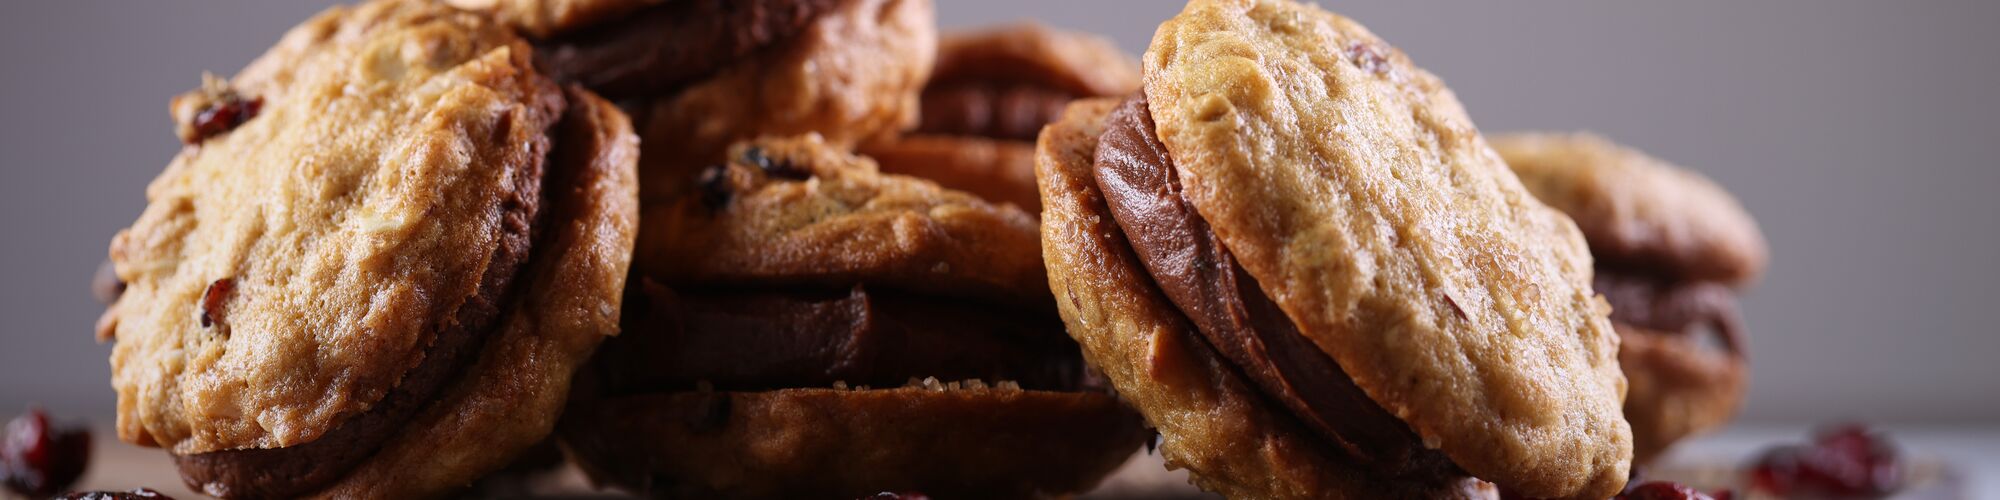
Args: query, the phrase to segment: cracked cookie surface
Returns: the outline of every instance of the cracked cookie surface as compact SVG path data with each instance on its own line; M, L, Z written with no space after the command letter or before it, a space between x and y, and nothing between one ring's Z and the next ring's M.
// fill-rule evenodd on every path
M531 70L529 48L503 27L425 3L376 3L332 9L288 33L277 46L226 84L228 91L262 101L256 116L186 147L147 189L149 205L138 221L115 237L110 252L120 280L128 284L101 333L117 340L112 359L122 439L193 453L240 448L288 446L309 441L384 397L416 365L440 329L486 322L493 314L463 307L498 294L487 275L511 276L525 254L527 227L535 215L548 130L563 104L558 88ZM176 99L174 110L182 123L198 120L219 93L205 90Z
M1606 317L1609 308L1590 289L1591 259L1580 233L1566 217L1535 200L1483 140L1451 92L1434 76L1351 20L1312 7L1284 1L1193 1L1180 15L1162 25L1145 57L1145 89L1161 140L1179 169L1185 197L1268 296L1377 403L1409 424L1423 442L1474 475L1531 497L1609 497L1625 481L1631 453L1630 432L1619 408L1626 388L1615 359L1618 339Z

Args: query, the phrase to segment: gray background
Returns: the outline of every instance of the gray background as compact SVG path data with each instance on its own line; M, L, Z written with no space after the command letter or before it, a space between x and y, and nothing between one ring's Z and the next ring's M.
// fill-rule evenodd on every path
M1760 220L1772 244L1773 268L1745 303L1755 369L1745 420L1802 422L1848 417L1899 422L2000 422L2000 335L1995 335L1996 214L1992 192L1996 186L2000 73L2000 2L1814 0L1639 2L1552 1L1451 2L1381 0L1322 2L1366 24L1451 84L1483 130L1588 128L1707 173L1736 193ZM6 68L0 118L0 231L6 242L0 260L0 416L37 401L65 414L108 419L113 407L104 346L91 341L91 326L100 309L85 286L113 234L143 207L143 188L178 148L166 112L168 97L196 85L201 71L234 72L323 2L123 1L71 0L0 4L0 67ZM1107 34L1136 54L1158 23L1178 11L1180 2L1010 1L941 0L940 19L948 26L1028 19Z

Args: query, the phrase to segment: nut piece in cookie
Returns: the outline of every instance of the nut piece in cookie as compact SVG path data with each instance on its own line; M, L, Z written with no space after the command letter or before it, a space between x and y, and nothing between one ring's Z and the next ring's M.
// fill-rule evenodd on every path
M1535 200L1491 150L1443 83L1352 20L1290 1L1198 0L1160 27L1145 57L1144 90L1122 102L1082 101L1042 134L1037 159L1043 199L1043 249L1059 309L1086 356L1160 431L1168 464L1188 468L1199 485L1232 497L1374 497L1393 490L1416 496L1475 496L1472 477L1533 498L1604 498L1620 491L1631 459L1631 434L1619 408L1626 388L1615 357L1618 339L1590 282L1591 256L1573 222Z
M572 404L561 433L580 462L595 479L652 496L747 498L857 498L883 491L920 491L941 497L1013 498L1083 492L1116 467L1148 437L1139 420L1091 377L1053 309L1041 265L1035 220L1024 212L914 178L878 173L873 163L811 136L745 142L699 179L700 193L648 211L623 330L587 370L596 382Z
M917 120L918 94L931 71L936 47L935 22L931 0L452 0L457 5L493 14L535 35L539 59L559 81L578 83L608 96L634 112L647 154L641 157L647 203L682 194L700 168L723 162L725 150L733 142L765 136L815 133L844 148L911 126Z
M1073 99L1129 95L1140 86L1136 61L1103 38L1027 23L944 35L940 39L936 68L923 90L921 118L916 129L894 139L864 143L861 152L879 161L884 171L929 178L949 188L965 190L996 201L1009 202L1028 210L1038 210L1039 198L1034 179L1033 142L1037 134Z
M1635 456L1644 463L1683 437L1718 427L1732 416L1742 397L1747 371L1742 324L1736 309L1736 292L1761 274L1767 258L1766 244L1753 219L1727 192L1702 176L1590 134L1525 133L1496 136L1492 144L1535 196L1572 217L1582 230L1595 257L1595 285L1613 307L1611 319L1623 338L1618 357L1631 386L1624 407L1634 433Z
M604 337L614 333L637 215L636 138L621 111L584 90L564 90L534 70L529 46L502 25L427 2L380 1L328 10L289 32L276 46L227 82L212 78L173 105L187 146L149 187L147 210L110 245L115 279L125 285L99 323L101 338L113 340L112 382L119 395L119 436L130 443L168 448L190 487L217 497L428 496L450 492L491 471L550 433L575 371Z

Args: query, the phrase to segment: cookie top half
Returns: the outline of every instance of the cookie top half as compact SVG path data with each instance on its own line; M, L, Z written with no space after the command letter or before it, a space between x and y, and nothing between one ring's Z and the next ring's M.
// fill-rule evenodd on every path
M1763 271L1767 258L1766 243L1754 220L1729 193L1702 175L1588 133L1525 133L1496 136L1491 142L1532 193L1542 201L1568 214L1580 227L1600 264L1649 270L1664 277L1741 284L1754 280Z
M879 172L874 162L809 135L748 141L733 146L728 164L706 170L697 184L697 193L671 204L647 207L634 264L639 271L668 285L702 287L788 286L847 287L857 282L930 294L995 300L1004 304L1046 307L1047 285L1040 257L1036 219L1015 207L994 204L967 193L946 189L923 179Z
M112 361L122 439L165 446L180 454L255 447L283 447L310 441L379 400L419 363L438 331L490 320L498 286L525 260L529 225L535 218L549 129L563 110L561 91L531 69L531 50L506 27L429 2L380 2L330 9L294 29L230 82L210 81L202 90L175 98L173 109L188 143L147 190L148 206L136 222L114 238L110 253L119 279L129 284L99 333L117 339Z
M629 15L645 8L664 3L668 0L445 0L449 4L462 9L486 12L504 22L514 26L526 34L539 38L548 38L588 25Z
M1534 497L1607 497L1624 484L1631 454L1630 431L1620 410L1626 383L1616 363L1617 337L1606 317L1609 308L1590 289L1591 259L1581 234L1567 218L1535 200L1486 144L1452 93L1437 79L1358 24L1324 10L1288 1L1197 0L1159 28L1145 58L1145 88L1159 136L1179 170L1185 197L1242 265L1310 340L1335 359L1367 394L1469 473Z

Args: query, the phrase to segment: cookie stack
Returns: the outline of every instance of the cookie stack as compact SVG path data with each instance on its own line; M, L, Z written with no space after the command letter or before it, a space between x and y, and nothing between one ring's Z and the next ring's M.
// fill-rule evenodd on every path
M1160 27L1140 65L1099 38L1029 24L939 36L927 0L376 0L319 14L231 79L211 79L172 106L186 146L148 190L148 210L112 243L113 269L125 287L99 323L99 337L118 342L112 360L122 440L168 449L190 486L215 497L404 497L454 494L552 436L595 483L660 497L855 498L886 491L987 499L1059 496L1087 491L1157 434L1158 452L1205 489L1238 498L1494 497L1605 498L1620 492L1633 460L1725 418L1740 394L1742 367L1728 290L1753 278L1764 257L1752 223L1720 190L1628 152L1574 154L1528 139L1495 153L1442 82L1352 20L1286 0L1196 0ZM1728 347L1719 357L1686 340L1694 325L1715 325ZM1619 188L1658 183L1666 194Z

